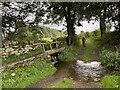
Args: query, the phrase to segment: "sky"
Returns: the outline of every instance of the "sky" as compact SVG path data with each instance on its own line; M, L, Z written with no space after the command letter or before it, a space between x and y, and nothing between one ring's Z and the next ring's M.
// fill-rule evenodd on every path
M88 32L93 31L97 29L99 29L99 22L97 21L90 21L90 23L87 22L89 21L82 21L81 23L83 26L84 27L80 26L81 27L76 26L75 28L76 34L80 34L81 31ZM56 24L42 24L42 23L39 25L43 26L41 25L48 27L56 29L61 30L64 28L67 28L61 24L59 26ZM94 23L94 24L93 25L93 23Z

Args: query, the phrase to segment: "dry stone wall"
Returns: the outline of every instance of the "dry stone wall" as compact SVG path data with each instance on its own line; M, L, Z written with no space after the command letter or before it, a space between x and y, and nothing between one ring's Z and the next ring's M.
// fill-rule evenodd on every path
M19 43L14 41L15 42L5 41L7 42L3 43L2 54L3 57L7 57L11 55L19 55L24 54L31 50L33 50L39 47L40 46L35 46L31 44L25 44L24 47L20 46Z

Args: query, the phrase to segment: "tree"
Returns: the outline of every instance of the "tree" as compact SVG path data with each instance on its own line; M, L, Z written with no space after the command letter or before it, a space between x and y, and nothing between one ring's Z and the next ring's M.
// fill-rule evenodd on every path
M90 37L90 33L88 32L86 32L85 35L85 37L89 38Z
M110 32L110 31L112 27L111 25L107 25L106 28L106 32Z
M106 34L106 25L107 23L111 24L111 22L114 22L118 20L114 18L116 18L117 17L118 18L119 7L118 3L119 4L118 2L92 2L94 3L89 3L89 6L87 8L87 12L85 18L90 21L92 18L93 17L95 17L95 20L100 20L100 25L101 37L105 32Z
M81 37L85 36L85 33L82 29L80 33Z
M80 22L80 21L82 18L84 14L84 10L85 8L83 7L87 6L87 3L69 2L63 2L65 3L61 2L56 2L58 3L54 2L54 3L52 2L50 3L48 3L47 8L48 13L47 16L50 20L52 20L51 22L55 23L59 23L61 21L65 20L67 30L68 36L68 40L67 38L68 42L68 45L76 45L77 43L77 41L75 33L75 25L81 25Z
M93 32L94 36L100 36L100 30L98 29L94 31Z
M7 36L8 36L8 34L16 32L20 32L17 30L22 30L18 28L24 27L27 26L31 27L29 26L36 24L37 22L38 19L39 22L42 21L42 16L44 16L44 12L43 14L44 11L42 7L43 7L41 3L36 3L38 2L34 3L26 2L17 3L7 2L3 2L1 3L2 7L2 31L4 38ZM32 21L29 19L27 19L31 14L35 16L32 16L37 18L37 21L36 19L33 19ZM39 14L41 11L41 14L38 15L37 13L38 13L39 10Z

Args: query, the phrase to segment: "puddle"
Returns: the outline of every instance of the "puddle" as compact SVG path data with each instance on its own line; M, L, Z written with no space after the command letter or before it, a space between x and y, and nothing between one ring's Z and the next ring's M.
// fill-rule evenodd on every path
M77 73L78 78L86 81L90 80L95 81L100 81L101 77L103 76L105 72L105 68L103 66L102 68L101 62L96 61L88 62L86 63L80 60L75 61L77 62L71 67L75 70L76 75Z

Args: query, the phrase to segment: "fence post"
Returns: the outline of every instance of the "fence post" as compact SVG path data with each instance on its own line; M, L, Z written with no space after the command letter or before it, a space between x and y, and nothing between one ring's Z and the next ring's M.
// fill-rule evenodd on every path
M119 54L117 45L115 46L116 50L116 58L118 58Z
M45 47L43 43L43 50L45 53Z
M50 46L51 51L52 50L52 46L53 45L49 44Z
M56 48L58 48L58 45L56 41Z

